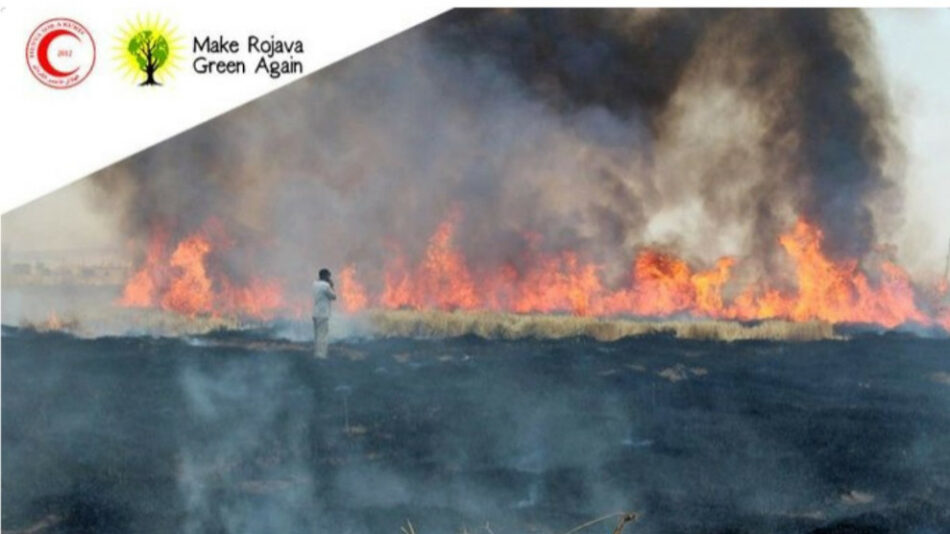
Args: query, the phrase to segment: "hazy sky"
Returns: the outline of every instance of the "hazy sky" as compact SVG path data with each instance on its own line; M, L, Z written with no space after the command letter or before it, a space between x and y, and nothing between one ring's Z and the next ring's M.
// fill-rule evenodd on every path
M897 238L901 256L908 268L917 271L942 270L950 238L950 124L950 9L929 10L868 10L876 32L879 56L883 66L893 104L900 119L900 133L907 149L908 167L905 180L906 202L904 217L907 222Z
M876 34L877 48L891 99L900 120L900 134L907 150L908 165L905 180L906 200L903 225L896 235L890 236L898 247L901 263L919 275L932 276L942 272L950 236L950 132L950 10L870 10L869 14ZM119 235L110 216L87 205L83 183L60 191L3 216L3 244L9 251L66 250L88 247L120 246Z

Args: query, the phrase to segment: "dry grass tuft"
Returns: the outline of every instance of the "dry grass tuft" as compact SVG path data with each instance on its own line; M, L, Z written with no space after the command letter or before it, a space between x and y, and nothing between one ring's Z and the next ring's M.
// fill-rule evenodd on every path
M489 339L520 339L524 338L553 339L583 336L602 341L613 341L623 338L654 334L671 334L678 338L723 341L762 340L807 341L838 339L831 324L819 321L799 322L772 320L751 324L720 320L660 320L654 321L612 318L581 317L564 315L520 314L488 312L453 312L398 310L394 311L374 310L365 315L373 334L391 337L451 337L474 335Z

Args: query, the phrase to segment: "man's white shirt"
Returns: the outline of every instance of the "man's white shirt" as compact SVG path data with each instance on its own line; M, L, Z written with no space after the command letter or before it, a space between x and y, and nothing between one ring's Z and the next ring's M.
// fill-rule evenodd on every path
M314 303L312 317L318 319L330 318L331 306L331 302L337 298L329 283L323 280L316 280L313 284L313 299Z

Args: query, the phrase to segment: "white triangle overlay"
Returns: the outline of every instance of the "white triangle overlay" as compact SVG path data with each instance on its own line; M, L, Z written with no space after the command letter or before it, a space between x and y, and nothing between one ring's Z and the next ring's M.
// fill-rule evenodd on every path
M0 3L0 119L4 124L0 130L0 178L4 183L0 211L5 212L67 184L398 33L445 11L447 7L417 3L325 3L273 0L263 3L174 1L152 2L75 2L57 1ZM96 63L90 76L77 86L63 90L51 89L36 81L27 68L25 53L27 39L39 23L54 17L74 18L89 30L96 42ZM123 75L114 58L116 38L128 21L151 14L169 20L183 39L183 58L172 80L161 88L139 87ZM243 53L250 33L264 39L303 40L305 53L295 58L303 61L304 73L272 79L262 73L252 74L258 55L242 53L248 64L248 75L199 75L192 70L192 37L208 35L214 38L220 35L240 41Z

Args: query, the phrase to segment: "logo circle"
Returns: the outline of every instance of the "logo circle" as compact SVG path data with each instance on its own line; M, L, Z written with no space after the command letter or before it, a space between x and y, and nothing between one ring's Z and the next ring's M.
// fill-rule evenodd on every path
M53 18L42 23L31 33L26 46L26 60L30 71L39 82L54 89L66 89L79 84L90 74L95 64L96 54L95 43L89 31L77 21L66 18Z

